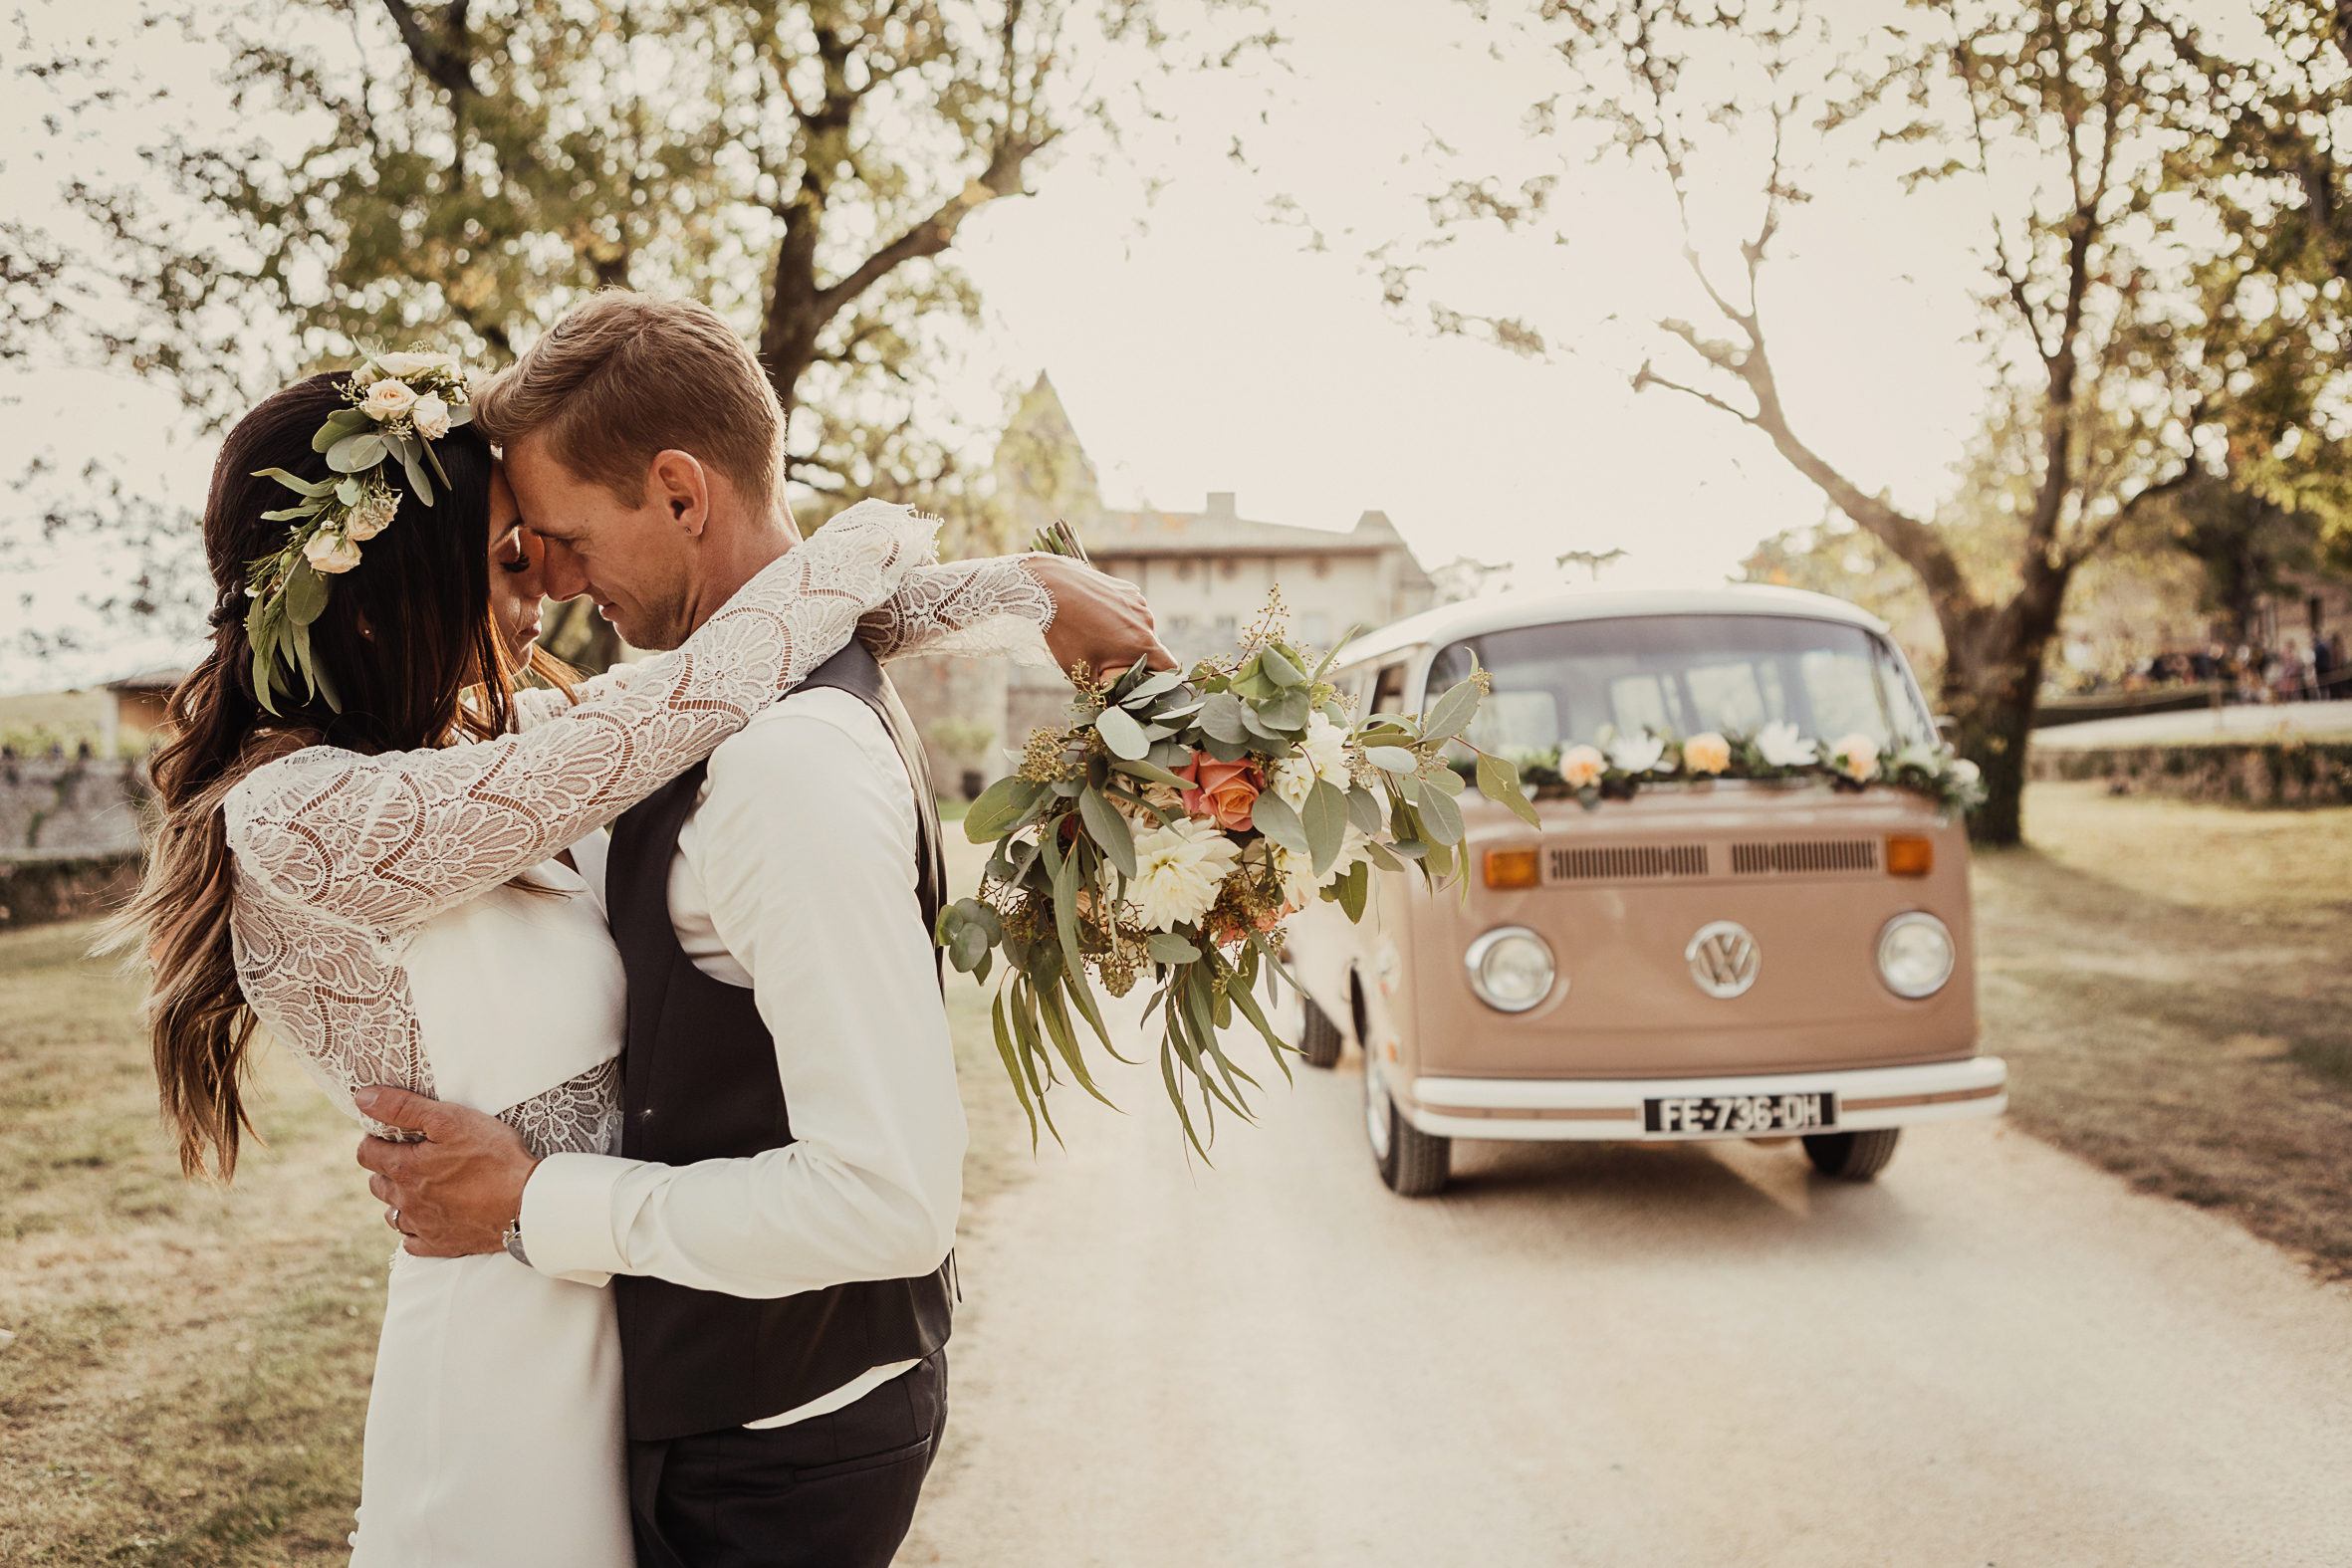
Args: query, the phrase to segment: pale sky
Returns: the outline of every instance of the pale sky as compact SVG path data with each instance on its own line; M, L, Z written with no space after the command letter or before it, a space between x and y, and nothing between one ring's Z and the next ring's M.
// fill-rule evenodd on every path
M942 375L939 392L975 430L995 424L1007 391L1050 371L1114 505L1196 510L1208 491L1234 491L1247 518L1344 531L1366 509L1384 510L1429 568L1462 556L1518 562L1523 583L1551 582L1560 551L1626 549L1605 581L1629 586L1721 581L1763 536L1819 520L1822 502L1756 434L1668 392L1632 393L1626 381L1645 356L1691 380L1699 371L1649 321L1668 314L1703 321L1708 307L1682 270L1679 233L1656 175L1575 160L1545 224L1425 254L1421 196L1436 179L1429 135L1521 176L1534 148L1517 129L1525 106L1561 86L1535 51L1438 0L1288 0L1279 6L1288 66L1177 80L1154 91L1173 127L1119 161L1082 133L1033 176L1034 196L991 203L966 223L956 251L987 301L983 333ZM1880 168L1813 170L1816 201L1794 213L1765 272L1765 308L1786 398L1802 430L1863 486L1924 510L1941 498L1989 385L1972 334L1982 202L1963 187L1906 198ZM47 370L1 376L0 468L48 448L70 474L93 449L115 452L145 491L170 504L198 506L212 448L157 441L173 414L162 393L115 377ZM1552 346L1544 362L1429 333L1425 303L1392 315L1363 252L1393 237L1401 257L1430 266L1425 294L1463 311L1526 315ZM110 676L169 654L150 640L44 669L0 652L0 691ZM24 158L21 123L1 124L0 209L39 222L52 211L54 174ZM29 623L52 625L110 563L69 548L17 582L42 594ZM1749 171L1722 167L1697 209L1717 259L1733 263ZM1269 221L1276 195L1294 195L1327 238L1327 252L1307 254L1302 230ZM0 600L0 642L29 621L13 590ZM25 498L0 489L0 507L23 514ZM1255 169L1227 157L1237 132ZM1147 202L1145 172L1167 181Z

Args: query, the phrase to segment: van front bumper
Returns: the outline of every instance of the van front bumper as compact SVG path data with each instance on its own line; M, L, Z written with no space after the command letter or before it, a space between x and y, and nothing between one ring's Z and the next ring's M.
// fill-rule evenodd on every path
M2006 1064L1996 1056L1886 1068L1701 1078L1573 1080L1420 1077L1390 1090L1400 1113L1420 1131L1433 1136L1527 1141L1686 1141L1693 1135L1645 1131L1646 1100L1714 1096L1833 1093L1838 1107L1834 1131L1861 1131L2001 1114L2006 1108ZM1786 1135L1729 1132L1702 1136L1738 1137Z

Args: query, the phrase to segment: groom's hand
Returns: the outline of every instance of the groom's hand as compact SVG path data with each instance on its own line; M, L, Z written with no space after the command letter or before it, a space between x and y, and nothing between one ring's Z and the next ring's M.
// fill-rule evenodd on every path
M513 1128L485 1113L393 1087L361 1087L353 1097L358 1109L376 1122L423 1134L422 1142L395 1142L371 1136L361 1139L356 1162L370 1173L369 1190L386 1208L386 1220L406 1237L405 1250L419 1256L458 1256L502 1250L505 1228L520 1215L523 1189L537 1163Z
M1073 664L1083 664L1102 680L1140 661L1155 670L1175 667L1177 660L1156 638L1154 618L1139 587L1070 559L1047 553L1022 557L1022 564L1038 577L1056 602L1055 616L1045 638L1058 669L1066 673Z

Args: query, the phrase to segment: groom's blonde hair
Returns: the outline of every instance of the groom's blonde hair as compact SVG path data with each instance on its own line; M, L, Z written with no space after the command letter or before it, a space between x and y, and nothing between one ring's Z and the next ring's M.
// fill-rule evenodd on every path
M784 416L778 398L755 357L716 312L697 302L666 300L610 289L570 313L474 397L475 422L491 440L505 446L526 437L543 437L556 460L580 478L602 485L627 506L641 502L653 457L662 450L684 450L723 473L754 504L770 503L778 493Z

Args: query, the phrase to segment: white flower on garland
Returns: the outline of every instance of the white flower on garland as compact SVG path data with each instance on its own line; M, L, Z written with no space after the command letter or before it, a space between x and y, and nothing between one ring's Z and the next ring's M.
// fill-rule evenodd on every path
M1217 826L1187 817L1140 835L1135 842L1137 873L1129 885L1129 899L1136 908L1138 923L1153 930L1172 931L1177 924L1199 921L1215 902L1221 885L1238 863L1239 847Z
M1915 770L1933 775L1939 771L1941 760L1940 754L1925 742L1913 741L1904 747L1894 758L1891 766L1894 771Z
M1618 737L1609 745L1608 754L1609 762L1623 773L1637 775L1649 772L1663 760L1665 748L1664 741L1646 732L1638 735Z
M1694 776L1711 776L1723 774L1730 766L1731 752L1729 744L1720 733L1709 731L1692 736L1682 744L1682 758L1685 769Z
M374 489L363 495L359 503L351 510L345 521L343 532L353 541L367 541L380 534L396 514L399 498L387 489Z
M1350 783L1345 752L1345 732L1319 712L1312 712L1300 746L1303 754L1311 763L1316 777L1342 790L1346 789Z
M440 368L455 368L455 358L447 353L427 351L396 351L379 354L373 362L386 376L408 378L425 371Z
M1765 764L1777 768L1795 768L1815 765L1818 761L1816 744L1802 739L1794 725L1784 721L1765 725L1758 734L1755 743Z
M418 400L416 393L399 379L384 379L371 385L359 406L370 417L380 422L392 422L409 413Z
M357 544L332 530L321 530L305 544L303 554L313 569L324 574L339 574L351 570L360 562L361 555Z
M1577 745L1566 750L1559 759L1558 770L1564 783L1572 789L1579 789L1598 783L1606 772L1606 760L1600 751L1590 745Z
M1974 785L1981 781L1981 771L1978 765L1966 758L1956 758L1950 764L1950 776L1965 785Z
M1879 749L1877 743L1866 735L1854 732L1835 742L1826 761L1832 769L1858 784L1867 784L1879 774Z
M427 439L439 439L447 435L450 428L451 411L447 403L438 394L428 393L418 398L411 411L411 418L418 434Z
M1294 810L1301 810L1315 784L1317 771L1313 760L1303 754L1295 754L1275 765L1271 772L1269 785L1277 795Z

